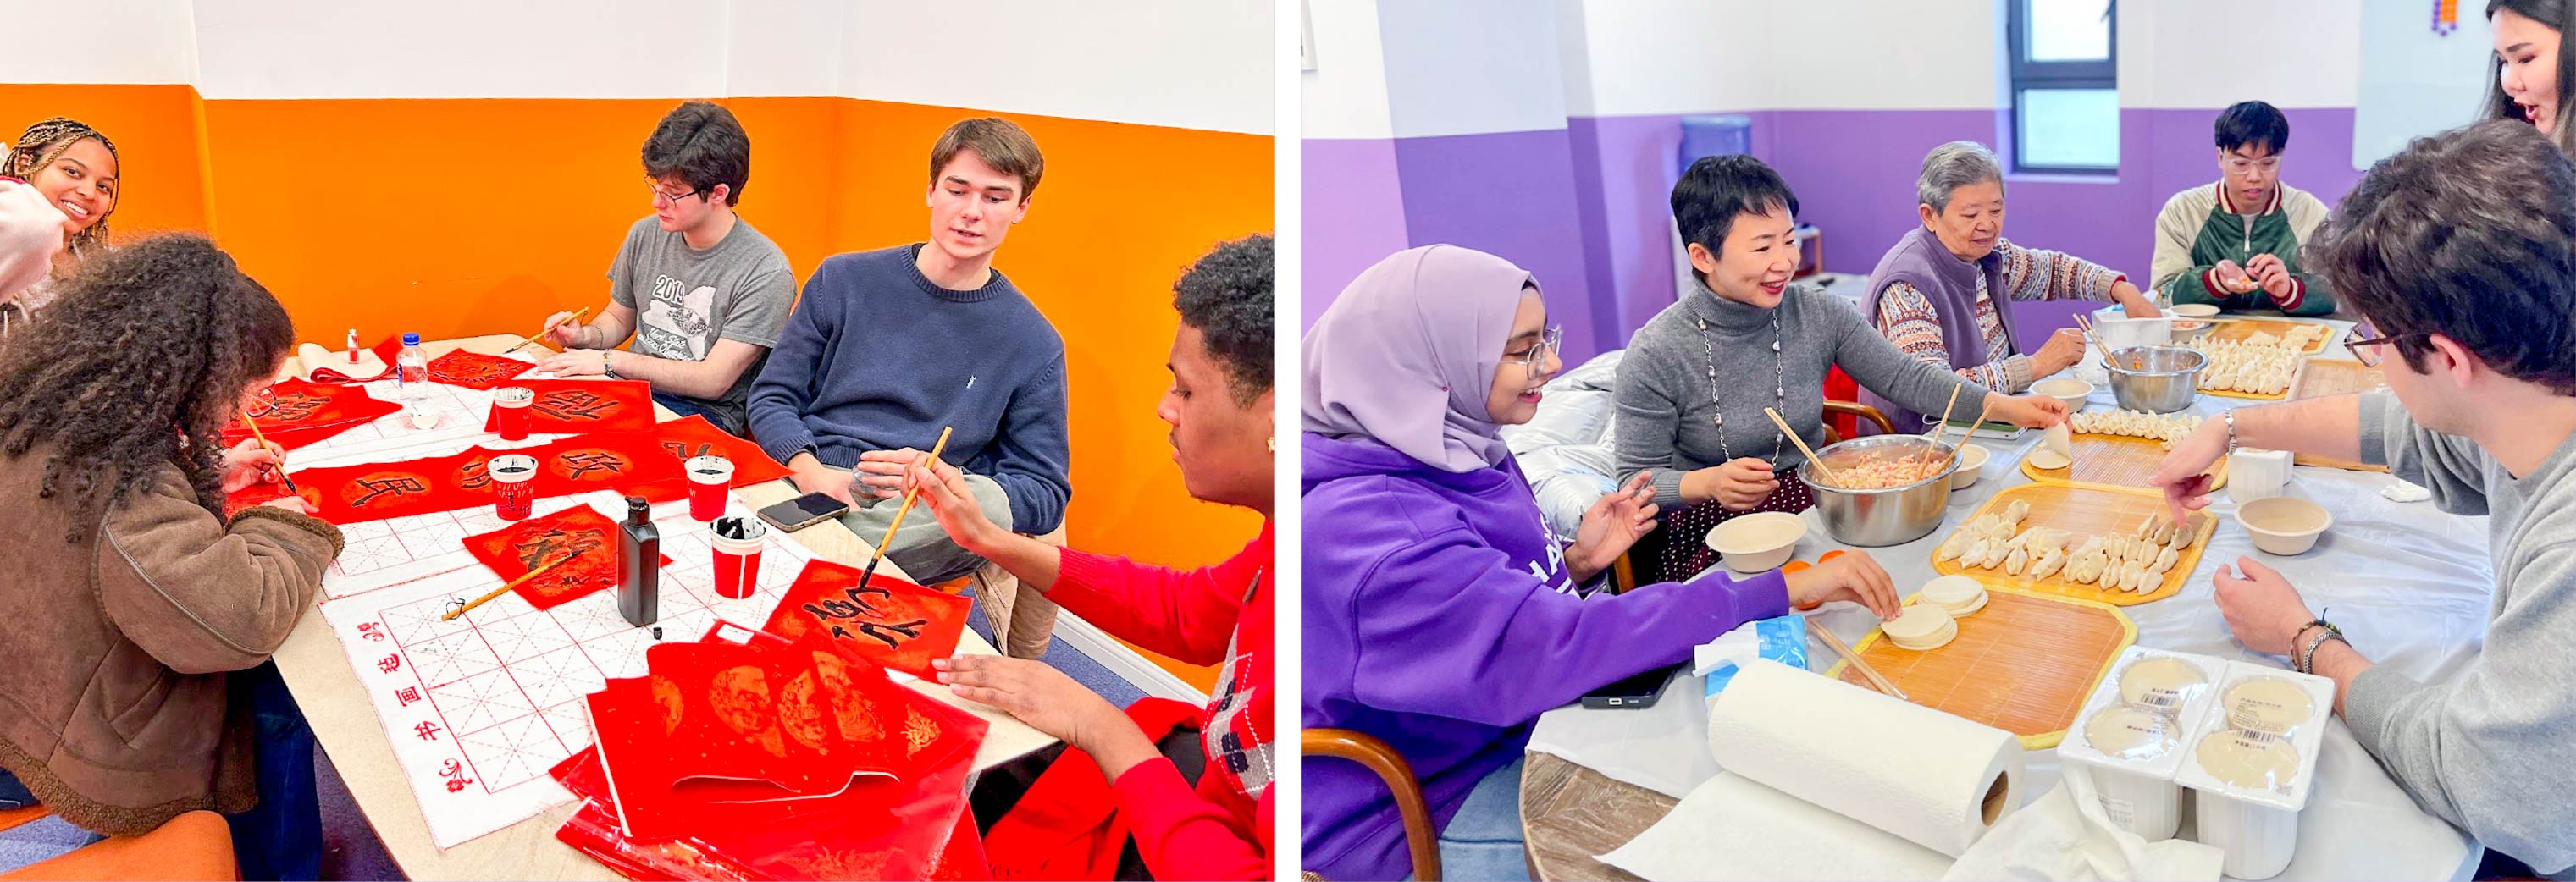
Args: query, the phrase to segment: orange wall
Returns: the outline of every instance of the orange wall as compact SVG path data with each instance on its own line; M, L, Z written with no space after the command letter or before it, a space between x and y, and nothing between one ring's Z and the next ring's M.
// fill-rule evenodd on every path
M287 305L304 339L335 345L352 325L367 340L410 329L430 338L531 330L550 311L606 303L605 272L628 226L651 211L636 153L672 100L197 100L189 86L0 86L0 127L16 128L54 112L84 117L118 140L131 195L114 218L121 229L204 227ZM1259 529L1257 515L1189 500L1169 459L1165 426L1153 415L1176 322L1169 287L1185 265L1216 242L1274 227L1272 138L1051 117L1012 116L1035 135L1048 162L1032 211L1007 239L996 261L1052 320L1067 341L1074 497L1068 516L1072 544L1175 565L1214 562L1235 551ZM800 278L830 254L918 241L927 233L927 149L946 124L981 111L834 98L725 99L753 137L753 170L738 211L784 249Z

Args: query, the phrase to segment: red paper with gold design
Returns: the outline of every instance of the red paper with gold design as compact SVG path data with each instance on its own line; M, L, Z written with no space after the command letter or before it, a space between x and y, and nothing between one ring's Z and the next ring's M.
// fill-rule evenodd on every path
M811 633L828 636L845 649L884 666L926 679L936 679L931 660L952 656L966 622L970 600L931 589L880 572L859 589L862 570L815 559L799 574L762 630L794 640Z
M520 585L514 592L537 610L544 610L616 585L619 571L616 523L587 506L577 506L557 513L521 521L499 530L465 537L465 548L507 583L570 554L580 556ZM660 561L667 566L673 560L664 554Z
M504 356L483 354L459 349L430 361L427 365L429 381L487 391L534 369L534 363Z
M280 447L291 450L310 445L400 410L399 404L377 400L361 387L323 385L289 377L272 387L274 405L256 418L260 432ZM228 446L254 437L250 429L238 418L224 427L224 440Z
M680 658L716 659L733 671L756 667L777 683L808 684L805 701L790 701L780 708L781 734L849 747L873 746L902 767L894 778L864 776L834 797L749 803L707 802L722 789L657 791L635 780L695 763L658 752L691 743L674 719L688 716L677 687L655 691L649 679L613 680L590 700L599 745L558 764L550 773L587 803L557 836L633 878L817 878L850 879L986 878L980 847L964 804L966 780L987 725L970 714L892 682L874 665L817 636L782 649L777 638L764 634L747 647L712 641L698 646L713 652L675 652L686 645L657 646L647 658L656 678ZM661 834L684 838L650 843Z
M572 380L530 379L513 384L531 389L535 394L530 413L530 432L543 434L649 431L655 427L656 416L647 382L636 380ZM488 415L484 431L498 432L494 416Z

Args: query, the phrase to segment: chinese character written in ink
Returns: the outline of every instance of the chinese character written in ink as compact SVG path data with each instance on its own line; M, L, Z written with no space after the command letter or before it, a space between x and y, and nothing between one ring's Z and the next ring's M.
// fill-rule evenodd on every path
M544 394L533 406L537 411L555 419L592 421L603 419L614 412L619 406L617 401L583 390L561 390Z
M606 539L597 531L567 531L557 527L549 527L545 531L518 539L513 544L524 570L533 570L564 558L588 553L601 547Z
M845 588L845 599L828 599L815 603L806 603L800 608L820 622L831 625L831 632L836 638L847 639L851 636L839 621L846 620L858 628L860 634L886 643L889 648L899 648L903 642L919 637L926 618L898 623L875 621L869 617L881 615L884 611L868 598L873 596L891 600L892 594L884 588Z
M357 625L357 629L363 639L381 641L387 639L387 635L377 629L377 622L362 622Z
M398 706L405 707L420 700L418 687L405 687L396 690L394 694L398 701Z
M577 479L590 472L603 470L613 474L622 472L626 462L623 458L607 451L588 450L563 455L558 458L558 462L569 469L567 477Z
M328 400L324 398L300 393L288 393L276 396L271 406L261 418L274 423L291 423L307 419L315 415Z
M455 759L451 758L443 761L438 774L445 780L444 785L447 791L452 793L459 792L467 785L472 783L472 779L464 777L461 766Z
M422 740L435 741L440 728L435 722L422 721L414 727L415 734Z
M460 468L457 477L457 484L461 489L476 490L482 489L492 484L488 459L477 459L469 461Z
M388 655L376 662L381 672L391 673L400 668L401 658L398 653Z
M365 507L380 497L389 494L397 498L427 492L426 488L416 476L403 475L391 477L370 476L354 482L356 486L368 492L350 500L350 505L354 507Z
M686 441L665 440L661 442L663 448L677 458L684 460L700 456L710 456L721 455L712 443L699 442L693 450Z

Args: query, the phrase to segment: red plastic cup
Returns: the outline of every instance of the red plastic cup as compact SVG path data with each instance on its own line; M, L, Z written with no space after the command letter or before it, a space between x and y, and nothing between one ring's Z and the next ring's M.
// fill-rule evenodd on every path
M712 520L710 526L713 553L714 587L718 594L729 599L741 599L749 597L756 591L763 543L767 528L758 519L749 517L725 517Z
M534 456L512 454L492 458L487 467L497 491L496 516L507 521L519 521L529 517L537 494L533 478L537 475L538 465Z
M723 456L703 455L688 459L683 464L690 483L690 519L701 521L712 521L724 515L730 481L734 472L734 465Z
M494 418L500 439L511 441L523 440L529 437L532 406L535 394L529 388L513 386L496 390L493 402Z

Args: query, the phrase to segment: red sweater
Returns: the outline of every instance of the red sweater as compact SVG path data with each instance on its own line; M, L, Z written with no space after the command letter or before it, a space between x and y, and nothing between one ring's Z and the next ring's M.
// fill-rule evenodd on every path
M1259 535L1239 553L1218 565L1183 572L1069 549L1061 551L1061 574L1047 598L1114 636L1188 664L1225 665L1210 704L1199 714L1204 743L1214 747L1194 792L1169 760L1156 757L1123 773L1113 785L1144 862L1158 879L1261 880L1272 879L1273 801L1269 788L1274 763L1272 751L1274 628L1275 624L1273 527L1266 520Z

